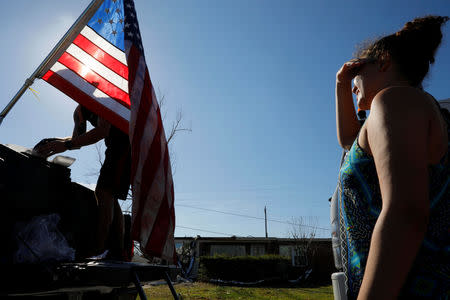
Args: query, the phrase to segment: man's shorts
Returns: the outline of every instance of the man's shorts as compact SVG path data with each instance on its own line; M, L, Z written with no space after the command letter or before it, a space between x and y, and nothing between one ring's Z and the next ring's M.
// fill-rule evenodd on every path
M125 200L127 199L130 184L131 168L131 150L129 146L127 147L121 147L121 149L112 149L108 146L105 152L105 159L101 169L97 184L98 187L112 191L115 198Z

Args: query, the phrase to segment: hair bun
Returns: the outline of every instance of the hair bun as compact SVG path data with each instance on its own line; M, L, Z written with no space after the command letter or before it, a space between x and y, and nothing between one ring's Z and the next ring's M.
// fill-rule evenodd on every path
M401 30L393 34L382 37L370 44L366 45L357 52L356 57L361 58L371 58L379 60L388 56L395 62L398 67L398 72L404 76L412 86L420 86L423 80L429 71L430 63L434 63L434 56L442 38L441 26L450 19L449 17L433 16L425 16L406 23Z
M440 43L442 38L441 26L450 19L449 17L437 16L427 16L425 17L417 18L412 21L406 23L402 29L395 34L401 41L409 46L411 50L417 52L417 57L425 60L430 63L434 63L434 54Z

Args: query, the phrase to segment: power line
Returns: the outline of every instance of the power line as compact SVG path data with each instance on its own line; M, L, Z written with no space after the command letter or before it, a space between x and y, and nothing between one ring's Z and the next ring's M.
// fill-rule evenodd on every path
M211 233L224 235L229 236L237 236L232 234L226 233L210 231L196 228L194 228L184 226L176 225L176 227L181 228L193 230L205 232Z
M225 214L237 216L242 217L257 219L263 219L264 221L264 218L251 216L234 213L221 211L217 210L204 208L181 204L175 204L178 206L185 207L202 210L207 211L208 211Z
M234 213L230 212L226 212L218 210L210 209L206 208L198 207L182 204L175 204L178 206L201 210L214 212L224 214L242 217L255 219L260 220L265 220L265 218L247 215ZM328 228L319 227L315 226L307 225L297 224L293 222L289 222L272 219L268 219L268 221L290 225L308 227L310 228L323 230L330 231L330 229Z

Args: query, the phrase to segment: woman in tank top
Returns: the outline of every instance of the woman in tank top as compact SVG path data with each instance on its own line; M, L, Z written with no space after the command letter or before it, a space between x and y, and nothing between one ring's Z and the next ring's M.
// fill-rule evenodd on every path
M450 292L450 218L449 169L447 165L448 138L446 125L434 100L420 88L442 38L441 27L449 17L428 16L408 22L399 32L383 37L359 52L355 59L344 64L337 74L336 85L336 112L338 141L342 147L349 150L340 171L340 204L344 270L347 281L347 292L349 299L414 299L418 298L437 299L447 299ZM363 110L370 110L369 116L362 127L358 121L353 104L352 92L356 94L358 107Z

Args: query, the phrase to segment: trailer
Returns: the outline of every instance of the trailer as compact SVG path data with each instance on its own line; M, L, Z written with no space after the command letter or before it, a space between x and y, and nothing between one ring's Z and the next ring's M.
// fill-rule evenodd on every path
M173 287L171 277L178 269L174 266L166 266L151 264L114 261L86 261L84 262L58 263L50 264L46 263L34 264L18 264L2 265L2 271L4 287L0 293L0 297L13 297L17 299L27 299L31 297L43 297L51 299L136 299L137 295L142 299L147 299L142 287L142 282L164 279L176 300L180 298Z
M0 288L0 297L10 297L21 298L38 297L72 299L135 299L138 293L141 299L146 299L141 282L165 279L175 299L179 299L171 280L179 271L178 266L87 258L91 255L97 218L97 205L93 191L77 183L71 181L69 165L74 159L58 156L51 161L34 155L31 150L20 146L0 144L0 193L5 214L0 219L0 235L2 239L0 250L0 275L3 279ZM55 230L50 237L48 231L42 231L43 239L47 238L47 245L37 245L34 241L41 239L39 230L24 233L24 228L35 223L42 225L43 220L53 220ZM63 247L73 250L73 254L66 257L43 257L49 252L48 248L58 241L65 241L54 250L58 253ZM133 245L129 235L131 219L129 215L125 221L125 244L130 252Z

